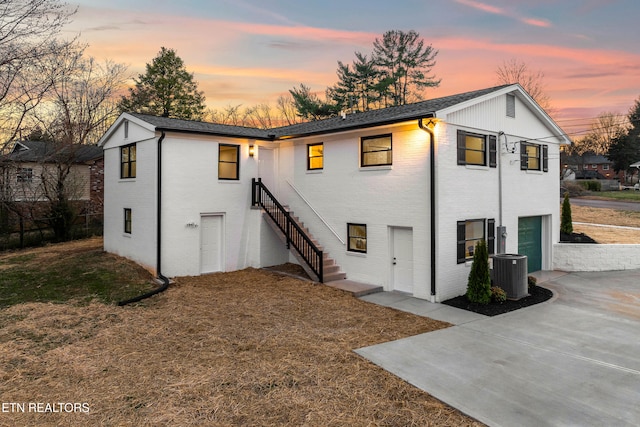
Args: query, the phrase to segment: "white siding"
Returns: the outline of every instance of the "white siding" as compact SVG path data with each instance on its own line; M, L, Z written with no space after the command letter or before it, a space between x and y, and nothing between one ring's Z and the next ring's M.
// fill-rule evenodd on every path
M391 261L389 235L389 226L413 227L414 248L414 294L427 299L430 291L429 279L429 204L428 147L429 135L414 122L406 125L356 131L313 138L304 138L282 144L280 151L280 193L284 203L290 206L330 254L347 273L349 279L381 285L390 290ZM361 137L392 133L393 163L392 167L359 167ZM336 232L343 242L347 242L347 223L361 223L367 225L367 254L359 254L348 252L346 247L319 218L304 201L301 194ZM324 167L322 171L307 171L307 144L324 142ZM295 184L301 195L295 191L289 183Z
M151 271L156 272L156 210L157 140L159 136L130 123L129 128L129 138L125 139L121 128L116 132L105 146L104 227L104 250L132 259ZM136 165L136 178L120 179L120 146L136 143L137 156ZM124 208L132 209L132 234L124 233Z
M496 220L496 226L500 225L499 198L499 168L464 166L457 165L457 129L483 134L498 136L501 131L506 134L498 137L499 162L502 168L502 221L507 230L506 253L518 253L518 218L526 216L543 216L543 269L552 269L552 243L557 242L559 226L558 210L559 190L559 144L549 137L552 133L516 99L516 118L506 117L506 102L505 95L449 115L437 127L437 180L438 184L437 201L438 208L437 223L438 232L437 249L438 258L437 277L437 300L441 301L465 293L471 263L457 264L456 249L456 221L471 219L492 218ZM549 172L520 170L520 143L521 139L549 146ZM514 147L516 151L512 153L506 149Z

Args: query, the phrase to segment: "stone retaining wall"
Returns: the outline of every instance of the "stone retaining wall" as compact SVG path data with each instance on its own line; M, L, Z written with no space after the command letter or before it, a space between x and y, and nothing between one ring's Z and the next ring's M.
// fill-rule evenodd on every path
M560 243L554 245L553 252L553 267L555 270L570 271L607 271L633 269L640 269L640 245L634 244L582 244Z

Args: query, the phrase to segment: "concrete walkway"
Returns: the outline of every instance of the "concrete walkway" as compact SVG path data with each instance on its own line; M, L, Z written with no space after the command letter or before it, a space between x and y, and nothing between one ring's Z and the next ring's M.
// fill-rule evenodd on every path
M465 413L491 426L640 426L640 269L620 272L596 273L547 273L539 276L539 283L553 290L555 295L551 301L495 317L488 317L392 293L372 294L361 299L453 323L453 327L396 341L360 349L357 353Z

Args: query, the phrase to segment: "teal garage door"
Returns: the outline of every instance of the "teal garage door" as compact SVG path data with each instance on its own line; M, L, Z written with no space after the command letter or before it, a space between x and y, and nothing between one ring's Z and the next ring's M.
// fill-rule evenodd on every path
M528 273L534 272L542 269L542 217L536 216L538 217L520 217L518 223L518 253L527 256L528 269Z

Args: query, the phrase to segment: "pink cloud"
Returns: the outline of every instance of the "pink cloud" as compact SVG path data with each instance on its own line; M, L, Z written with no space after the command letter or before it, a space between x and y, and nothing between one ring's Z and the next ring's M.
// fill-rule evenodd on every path
M454 0L458 3L487 13L509 17L531 26L542 27L550 27L551 23L546 20L529 17L524 17L514 11L494 6L474 0Z

